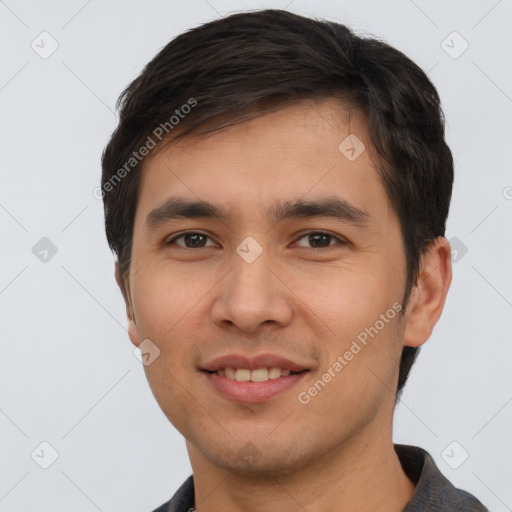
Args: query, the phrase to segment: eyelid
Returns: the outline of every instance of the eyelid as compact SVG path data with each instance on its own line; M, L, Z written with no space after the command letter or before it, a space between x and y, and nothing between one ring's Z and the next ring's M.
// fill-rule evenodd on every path
M344 238L339 235L336 235L328 231L318 230L310 230L296 236L294 244L299 240L306 236L319 234L328 236L335 240L336 240L337 244L331 244L326 247L317 248L311 247L300 247L302 248L309 249L317 251L324 249L329 249L329 248L343 245L347 245L349 242Z
M309 235L316 235L314 234L326 235L334 239L338 243L329 245L326 247L317 248L311 247L305 247L299 246L299 247L313 250L317 251L322 249L326 249L337 246L350 244L345 238L338 235L333 234L327 231L317 230L310 230L305 232L295 235L295 241L292 243L295 245L297 241ZM169 240L163 243L166 245L172 245L178 239L188 234L196 234L204 236L209 239L213 242L216 243L211 236L203 232L195 230L188 230L180 233L174 236ZM178 245L178 247L182 247L187 249L198 250L189 247ZM200 247L199 247L200 250L206 247ZM206 246L209 247L213 246Z
M196 230L188 230L175 235L170 239L164 242L165 247L166 246L171 245L176 245L172 243L174 242L178 239L188 234L194 234L201 235L207 238L213 242L216 243L211 236L203 232ZM178 247L182 247L185 249L190 249L195 250L192 248L180 245L178 245ZM211 247L213 246L209 246L207 247ZM200 247L203 248L205 247Z

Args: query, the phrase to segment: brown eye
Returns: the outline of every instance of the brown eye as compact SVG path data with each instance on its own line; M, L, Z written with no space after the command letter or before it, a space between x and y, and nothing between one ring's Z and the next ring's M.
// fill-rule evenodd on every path
M313 232L302 235L298 240L307 239L306 243L310 245L304 245L296 244L301 247L314 248L312 249L321 248L326 248L330 247L334 245L342 245L346 243L343 240L328 233L320 232Z
M167 241L166 245L176 245L187 248L202 248L207 246L206 243L209 237L201 233L190 232L179 235L168 242ZM175 241L182 239L183 239L184 244L178 243Z

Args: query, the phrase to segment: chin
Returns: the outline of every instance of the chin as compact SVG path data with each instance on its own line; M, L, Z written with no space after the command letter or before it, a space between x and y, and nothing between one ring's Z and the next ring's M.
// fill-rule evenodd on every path
M230 446L208 446L206 450L201 450L202 454L214 465L239 476L246 476L252 479L270 480L280 477L296 473L298 469L312 461L314 456L299 452L296 446L287 446L281 442L271 443L262 440L261 443L249 441L242 441L238 443L231 441Z
M275 456L269 457L262 456L258 461L249 461L239 460L235 458L228 458L224 455L221 455L210 461L225 470L242 477L247 477L253 480L255 479L263 481L273 480L277 478L296 473L299 467L298 461L280 459L276 460Z

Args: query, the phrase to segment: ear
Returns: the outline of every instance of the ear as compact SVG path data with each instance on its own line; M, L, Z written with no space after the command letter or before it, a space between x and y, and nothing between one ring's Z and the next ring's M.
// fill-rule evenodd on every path
M116 281L120 289L126 304L126 311L128 322L128 334L131 341L137 347L140 343L137 328L135 316L132 304L132 299L130 289L129 280L127 276L123 281L120 274L119 264L116 260L115 267L115 275Z
M439 237L431 243L426 251L421 257L418 278L417 282L412 291L405 313L404 346L418 347L427 341L431 335L434 327L441 315L452 278L451 251L450 245L447 239L443 237Z

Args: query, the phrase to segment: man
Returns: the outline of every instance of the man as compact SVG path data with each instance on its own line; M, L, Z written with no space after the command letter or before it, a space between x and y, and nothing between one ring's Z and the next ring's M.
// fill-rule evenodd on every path
M450 247L444 235L453 181L453 159L444 139L444 124L438 94L422 70L401 53L380 41L358 37L343 25L310 19L274 9L228 16L182 34L164 47L120 97L120 122L103 154L103 185L107 238L117 257L116 278L125 299L130 340L142 350L148 382L165 415L185 437L193 474L159 511L269 511L483 511L487 509L472 495L454 488L440 473L429 454L421 449L392 443L393 409L419 348L429 337L442 312L451 279Z

